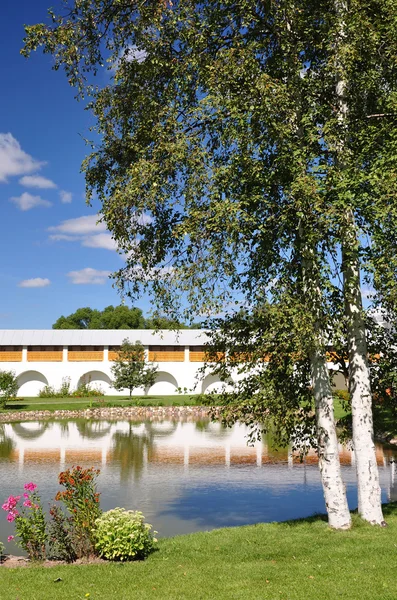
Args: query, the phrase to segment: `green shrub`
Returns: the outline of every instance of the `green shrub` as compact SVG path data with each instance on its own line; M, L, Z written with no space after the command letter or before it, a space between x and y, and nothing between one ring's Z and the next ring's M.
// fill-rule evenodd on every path
M57 393L54 387L49 385L45 385L39 392L39 397L42 398L50 398L57 397Z
M0 371L0 408L5 407L8 401L15 398L17 394L19 387L16 376L14 371Z
M70 377L63 377L61 385L59 389L57 389L53 386L47 385L42 388L39 393L39 397L46 398L65 398L70 397L71 393L70 390L71 382Z
M95 542L95 548L99 556L103 557L109 560L127 561L130 560L142 560L150 554L155 549L154 543L158 541L152 536L157 532L152 532L152 526L144 522L144 517L142 513L137 511L132 511L121 508L116 508L102 514L95 522L96 529L94 530Z
M100 387L92 388L90 382L81 382L75 391L71 393L71 397L90 397L103 396L105 395L103 391Z
M65 491L60 491L55 495L55 500L63 502L70 516L69 522L70 528L68 532L65 522L60 522L60 527L63 531L61 536L65 539L72 534L73 548L78 558L89 556L94 552L94 533L96 520L102 513L99 504L99 499L100 495L97 491L96 486L96 480L100 471L92 467L84 469L80 466L75 466L60 473L58 478L59 484L65 488ZM62 549L66 550L65 544Z
M348 391L346 390L334 390L333 393L334 398L338 399L341 403L342 406L344 410L348 412L351 408L350 395Z

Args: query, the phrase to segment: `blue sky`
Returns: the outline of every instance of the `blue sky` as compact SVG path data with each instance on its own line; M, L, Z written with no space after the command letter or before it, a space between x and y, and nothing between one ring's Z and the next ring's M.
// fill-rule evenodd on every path
M28 60L19 55L24 33L23 25L45 21L48 6L58 9L61 2L52 0L22 0L17 3L6 2L2 5L0 23L1 81L0 104L0 200L1 204L0 239L1 265L0 328L49 328L61 314L68 314L81 306L100 308L119 303L119 297L107 275L122 266L122 259L115 250L110 236L103 227L96 226L96 207L87 207L84 198L84 179L80 172L81 162L89 150L82 138L89 135L90 116L74 98L74 91L68 86L64 73L51 70L52 58L37 52ZM135 303L148 313L147 302Z

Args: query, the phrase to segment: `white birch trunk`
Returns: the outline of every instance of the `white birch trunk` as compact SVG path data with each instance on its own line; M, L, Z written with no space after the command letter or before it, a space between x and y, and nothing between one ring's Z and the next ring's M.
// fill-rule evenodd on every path
M299 227L303 251L302 267L303 292L310 299L315 317L315 346L310 356L311 375L315 402L318 451L320 473L329 525L336 529L349 529L351 525L351 518L347 501L345 486L342 479L338 443L335 424L332 391L329 373L325 353L325 337L322 332L320 323L321 301L322 296L315 264L315 249L305 246L303 229Z
M345 311L347 318L348 351L349 359L349 390L351 398L353 427L353 442L357 474L358 492L358 511L361 517L372 524L385 525L381 503L381 491L373 437L372 397L367 356L367 348L365 326L362 311L362 300L360 284L359 262L357 252L345 247L344 252L344 275ZM347 238L351 245L357 245L354 223L351 223L351 231Z
M314 395L315 399L319 465L323 490L328 516L329 525L336 529L349 529L351 525L351 518L347 501L345 487L342 480L337 437L334 418L333 399L328 369L324 355L316 350L311 357L311 369Z
M358 495L358 510L362 518L374 524L384 525L381 503L381 493L373 437L372 398L368 365L365 326L362 311L358 249L359 245L353 211L349 207L346 211L342 250L344 285L345 315L347 319L347 328L349 363L349 388L352 405L353 431L353 442L357 473ZM339 48L336 58L337 77L336 90L338 117L342 133L346 127L346 118L348 114L348 105L346 99L346 82L343 65L339 60L342 46L346 43L345 24L345 16L349 10L345 0L335 0L335 6L338 13L340 26L337 44ZM339 167L343 167L345 150L345 139L343 133L338 145L336 163Z

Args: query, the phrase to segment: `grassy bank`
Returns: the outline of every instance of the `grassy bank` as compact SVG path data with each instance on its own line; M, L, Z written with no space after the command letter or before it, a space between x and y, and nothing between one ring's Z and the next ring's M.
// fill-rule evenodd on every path
M90 398L49 398L29 397L8 403L4 409L0 409L2 413L6 412L38 410L81 410L87 408L106 406L182 406L188 406L201 404L199 395L185 394L177 394L179 395L137 396L130 397L114 396L106 396L99 398L94 397ZM343 418L346 414L339 399L334 400L335 419Z
M197 396L178 394L179 395L161 396L134 396L132 397L112 396L85 398L43 398L35 397L19 399L8 403L5 409L0 410L0 412L4 412L44 410L54 411L57 410L82 410L86 408L114 406L114 407L133 406L180 406L195 405Z
M353 530L346 532L331 531L320 517L287 523L269 524L225 529L160 540L158 551L142 563L115 564L42 568L10 569L0 568L0 599L5 600L51 600L60 598L68 600L143 600L147 599L178 600L220 599L263 600L352 600L395 600L397 596L397 579L394 571L397 557L397 503L384 507L389 528L375 528L364 523L355 515Z

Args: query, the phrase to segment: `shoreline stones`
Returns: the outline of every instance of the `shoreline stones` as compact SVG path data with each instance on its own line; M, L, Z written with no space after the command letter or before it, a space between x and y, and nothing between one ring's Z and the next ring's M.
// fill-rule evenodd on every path
M61 419L95 419L114 420L127 419L146 420L150 419L161 420L181 420L190 419L195 420L200 419L209 418L211 407L197 406L164 406L160 407L154 406L146 406L144 407L114 407L92 408L77 410L57 410L53 411L45 410L33 411L16 411L0 414L0 423L6 423L18 421L63 420Z

